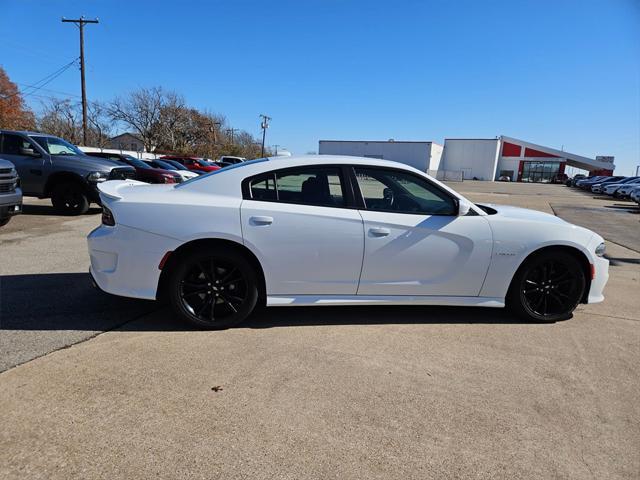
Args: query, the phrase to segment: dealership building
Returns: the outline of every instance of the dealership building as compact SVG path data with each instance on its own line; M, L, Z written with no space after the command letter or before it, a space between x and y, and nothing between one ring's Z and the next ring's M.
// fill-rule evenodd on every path
M591 158L505 136L501 136L490 139L445 139L444 146L430 141L417 142L393 141L351 141L319 140L319 154L345 155L394 160L417 168L441 179L450 180L474 179L492 181L508 177L511 181L528 182L548 182L564 173L567 166L586 171L592 174L609 175L614 171L613 157L600 156Z

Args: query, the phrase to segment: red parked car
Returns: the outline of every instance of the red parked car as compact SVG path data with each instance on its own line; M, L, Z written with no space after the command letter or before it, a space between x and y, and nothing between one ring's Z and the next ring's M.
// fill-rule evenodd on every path
M160 183L182 183L182 177L173 171L153 168L144 162L132 156L124 154L101 152L86 152L87 155L92 156L110 159L119 162L125 163L135 168L136 173L134 178L140 181L157 184Z
M165 159L178 161L180 163L190 170L194 171L203 172L210 172L215 171L220 169L222 167L215 165L213 165L201 158L197 157L181 156L168 155L166 156L160 157L161 160Z

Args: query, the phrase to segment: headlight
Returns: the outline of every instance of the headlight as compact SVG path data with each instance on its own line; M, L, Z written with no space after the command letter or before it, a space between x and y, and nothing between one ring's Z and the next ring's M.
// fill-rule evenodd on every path
M596 255L601 257L605 255L605 253L606 247L604 242L603 242L597 246L595 250L595 253Z
M107 180L108 176L108 174L104 172L96 171L87 175L87 180L92 183L97 183L102 182Z

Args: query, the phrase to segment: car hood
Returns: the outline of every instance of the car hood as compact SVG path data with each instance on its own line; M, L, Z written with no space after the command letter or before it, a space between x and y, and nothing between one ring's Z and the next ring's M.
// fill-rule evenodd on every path
M496 217L529 221L541 222L553 224L568 224L564 220L554 215L534 210L511 206L482 203L478 205L486 206L496 211L496 213L487 215L486 218L490 220Z
M61 166L67 166L86 169L92 171L109 171L115 168L125 168L132 169L134 168L120 162L102 158L89 156L71 155L56 155L51 157L54 164Z

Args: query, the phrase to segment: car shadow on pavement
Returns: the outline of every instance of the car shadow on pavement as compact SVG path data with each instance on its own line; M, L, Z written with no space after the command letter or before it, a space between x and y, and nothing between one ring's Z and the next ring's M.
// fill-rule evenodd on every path
M119 297L107 294L95 288L88 273L53 273L0 276L0 330L68 330L101 331L117 329L124 331L188 331L196 329L176 319L166 307L156 302ZM505 309L461 307L413 306L364 306L326 307L276 307L260 309L237 328L258 329L280 327L336 325L430 324L521 324L521 320Z
M67 214L61 213L56 210L52 205L39 205L23 204L22 214L27 215L68 216ZM90 208L85 215L99 214L102 210L101 207L95 206Z
M256 329L277 327L339 325L374 325L397 324L519 324L524 322L506 309L461 307L425 306L379 306L309 307L279 307L265 308L257 312L238 328L252 328Z
M52 274L33 274L0 276L0 330L68 330L103 331L115 328L148 313L155 311L158 307L155 302L131 299L109 295L94 288L89 273L54 273Z

